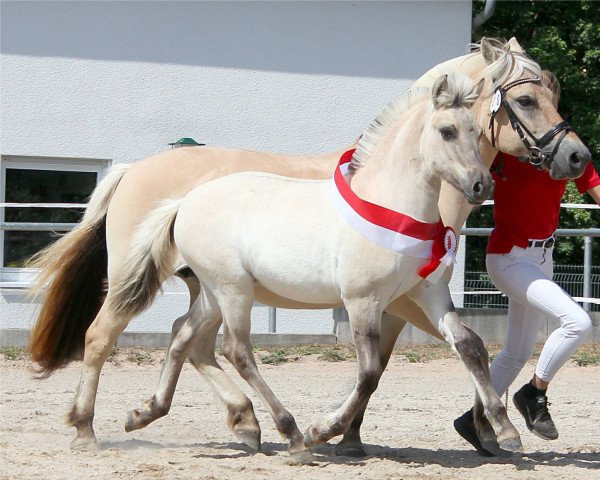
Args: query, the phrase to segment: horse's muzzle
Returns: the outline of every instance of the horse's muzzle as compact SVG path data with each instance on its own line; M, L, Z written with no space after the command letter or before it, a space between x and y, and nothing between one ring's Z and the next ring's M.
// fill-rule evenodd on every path
M583 143L579 141L574 141L568 138L566 138L554 156L549 166L549 173L552 178L557 180L577 178L582 175L587 165L591 160L591 153Z

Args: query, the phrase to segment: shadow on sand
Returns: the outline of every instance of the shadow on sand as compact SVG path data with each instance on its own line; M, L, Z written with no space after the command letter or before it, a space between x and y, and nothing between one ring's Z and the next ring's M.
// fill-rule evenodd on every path
M585 469L600 469L600 452L533 452L510 458L493 457L489 458L480 457L473 450L449 449L395 448L377 445L364 445L368 456L360 458L336 456L333 444L327 444L313 449L314 462L321 465L324 463L364 465L366 459L374 457L411 466L437 465L447 468L474 468L487 464L513 464L517 470L533 470L539 466L572 466ZM99 444L101 450L170 449L198 449L203 451L191 454L193 458L224 459L242 458L257 454L271 456L287 454L286 444L280 443L264 442L260 452L255 452L243 444L235 442L221 443L212 442L189 444L163 444L141 440L132 439L121 441L104 441Z

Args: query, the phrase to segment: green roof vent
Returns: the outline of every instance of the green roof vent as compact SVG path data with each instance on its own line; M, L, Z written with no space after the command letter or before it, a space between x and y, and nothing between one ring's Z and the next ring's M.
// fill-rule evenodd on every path
M184 137L177 140L178 141L167 144L172 146L172 148L188 147L193 146L202 146L206 145L202 143L198 143L192 138L186 137Z

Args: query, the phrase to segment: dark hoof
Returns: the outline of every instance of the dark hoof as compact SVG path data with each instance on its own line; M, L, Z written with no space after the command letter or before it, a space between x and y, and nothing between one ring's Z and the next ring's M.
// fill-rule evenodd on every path
M509 438L499 442L499 448L505 451L508 451L516 454L523 453L523 448L520 439L516 438Z
M128 432L143 428L151 422L141 420L142 415L140 414L139 410L130 410L127 414L125 425L125 431Z
M88 437L84 438L80 437L77 437L71 442L70 447L72 450L93 452L98 450L99 448L95 437Z
M315 459L310 449L306 450L299 451L293 452L288 452L290 456L290 464L301 464L303 465L315 463Z
M491 453L491 456L496 456L506 458L511 458L517 452L511 450L502 448L496 441L482 441L481 444L483 449ZM522 451L522 449L518 451Z
M358 458L368 456L362 445L345 445L337 444L334 450L336 456L344 456Z
M241 429L234 429L234 433L237 438L247 446L253 450L257 452L261 450L261 430Z

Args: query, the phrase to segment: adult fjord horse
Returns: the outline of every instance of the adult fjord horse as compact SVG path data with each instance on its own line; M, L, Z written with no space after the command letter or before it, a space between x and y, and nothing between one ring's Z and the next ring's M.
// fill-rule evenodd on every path
M217 330L198 331L193 341L195 345L191 358L193 364L211 384L227 408L227 424L237 437L253 448L260 448L260 430L249 401L231 381L223 375L214 359L214 342ZM186 319L186 315L175 322L167 362L162 370L158 388L154 395L144 403L143 407L129 412L125 429L129 431L143 427L167 413L170 407L182 362L189 350L189 342L174 336ZM343 439L336 447L336 453L346 455L364 455L360 435L360 427L365 409L355 419L350 430L346 432ZM382 342L382 363L386 364L397 336L405 324L405 320L386 314L382 327L385 333ZM408 314L414 306L406 296L394 302L387 310L399 315L404 311L405 317L421 328L426 325L426 331L439 337L419 311L415 311L416 317L410 318ZM262 302L285 308L316 308L316 305L306 305L286 299L277 298L270 292L265 292L263 286L257 285L257 293ZM499 452L493 433L483 421L483 413L477 403L477 422L483 439L489 450ZM558 105L559 86L555 77L548 72L542 72L542 83L551 93L552 105ZM515 70L505 74L505 85L501 92L501 104L506 103L502 98L508 90L520 84L521 79ZM505 106L510 112L511 122L515 122L516 130L521 130L518 134L528 142L532 139L523 136L522 129L529 131L526 125L521 126L518 116L509 104ZM195 277L181 272L192 293L192 303L199 291L199 286ZM566 135L564 123L559 123L546 138L547 143L560 133ZM524 106L534 101L530 91L520 92L519 100ZM430 72L417 83L427 84L422 80L432 77L434 71L448 71L448 65L443 64ZM448 204L441 202L442 218L453 218ZM547 169L549 165L548 159L540 159L534 147L531 162L544 162ZM454 225L458 229L464 222L457 204L457 209L454 213L458 219ZM506 52L506 57L500 58L515 63L521 60L518 55L511 59L511 52ZM560 148L561 140L556 140L549 148L546 144L546 156L551 148ZM584 147L581 152L581 161L584 165L589 155ZM454 191L445 184L447 197L451 199ZM515 52L521 51L513 40L509 43ZM577 165L579 153L574 153L573 165ZM463 67L469 64L468 57L462 59ZM496 66L492 63L490 67L490 76ZM489 133L494 144L494 134L491 129ZM559 171L553 174L558 177L564 174ZM453 65L458 60L451 60L448 64ZM490 113L493 122L496 113ZM551 167L558 169L558 162ZM530 66L532 74L536 70ZM530 83L526 77L524 83Z
M190 342L201 325L226 325L222 352L262 400L283 437L289 442L289 453L304 459L310 448L345 432L375 389L383 370L380 351L380 323L384 308L403 293L424 307L427 316L458 354L474 380L478 394L501 447L512 451L521 450L520 440L492 386L483 342L454 342L467 334L453 307L447 282L432 279L430 284L424 282L451 262L456 242L454 231L440 223L438 201L442 178L460 191L471 204L480 204L493 192L493 181L487 167L481 161L478 142L483 131L467 108L479 95L469 77L442 76L435 82L432 93L427 89L408 91L379 115L358 142L357 148L344 154L333 180L302 180L254 172L238 173L198 186L183 199L167 201L148 216L135 235L121 276L109 301L120 316L131 317L149 306L165 278L172 276L178 251L202 284L201 293L192 306L189 317L172 343ZM250 317L257 283L283 298L329 308L343 304L349 313L358 360L358 380L353 392L337 411L314 424L302 436L293 417L282 405L258 372L250 342ZM178 372L185 359L168 357Z
M147 213L161 200L183 196L197 185L230 173L252 170L306 178L330 178L343 150L319 156L285 156L238 150L201 147L167 151L141 161L128 168L116 168L96 189L81 224L42 253L35 264L41 269L36 288L46 292L30 342L31 358L38 363L42 374L46 376L84 354L80 385L68 419L77 432L72 448L91 446L96 442L93 426L94 407L100 371L118 336L131 318L117 318L105 300L104 282L109 281L106 298L110 298L113 282L120 277L124 257L129 250L134 231ZM527 155L527 148L513 129L503 107L494 118L495 140L493 146L488 116L490 101L496 89L519 79L532 79L540 75L539 66L525 56L515 40L503 45L496 41L481 40L480 50L437 66L419 80L416 85L430 85L439 74L460 70L475 78L486 78L485 88L479 99L471 108L485 134L480 143L483 161L489 166L498 150L517 155ZM229 393L237 388L218 366L211 350L218 328L198 337L196 347L189 352L191 362L206 376L218 393L227 386L227 425L244 441L255 444L260 432L249 400L238 388L236 396ZM505 93L506 100L533 134L540 137L562 121L557 111L547 82L543 79L516 85ZM386 316L381 328L388 331L381 346L383 365L387 362L394 343L391 339L399 333L407 320L432 334L437 333L419 307L406 297L400 297L385 309L396 317ZM557 147L552 164L557 178L575 177L580 173L590 154L574 133L570 132ZM445 223L459 230L471 208L453 187L443 184L440 199L441 216ZM360 449L359 427L363 415L359 413L342 442L342 449ZM264 290L264 303L281 301L283 306L294 306ZM169 405L157 405L158 412L166 413ZM196 295L197 283L188 279L193 288L192 296ZM250 442L247 435L254 427L254 440ZM552 149L557 143L556 138L545 149Z

